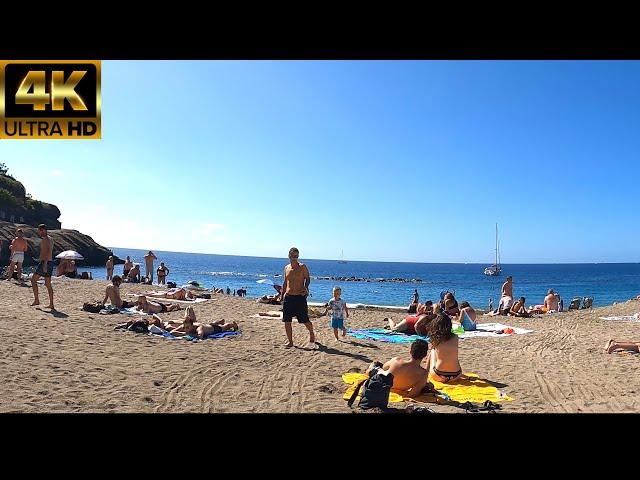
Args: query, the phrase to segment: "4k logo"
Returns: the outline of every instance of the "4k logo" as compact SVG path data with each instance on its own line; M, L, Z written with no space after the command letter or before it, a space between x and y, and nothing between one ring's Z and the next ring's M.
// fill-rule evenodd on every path
M100 61L0 61L0 139L101 139L101 112Z

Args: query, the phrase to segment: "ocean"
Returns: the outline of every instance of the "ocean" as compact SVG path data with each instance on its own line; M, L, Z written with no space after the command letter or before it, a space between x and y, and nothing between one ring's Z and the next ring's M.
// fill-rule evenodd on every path
M572 297L594 297L594 306L602 306L635 298L640 292L640 263L606 264L503 264L501 276L490 277L483 274L485 264L457 264L350 261L343 263L333 260L300 259L308 266L312 278L309 302L326 302L332 297L331 291L334 286L342 286L342 296L347 302L378 305L401 306L410 304L414 289L418 290L420 300L438 300L442 291L454 291L458 301L468 300L475 308L486 309L490 297L497 308L502 284L508 275L513 275L514 297L525 296L527 305L542 304L548 288L553 288L563 298L566 309ZM214 287L235 290L246 287L248 297L256 298L266 294L272 294L276 291L271 285L255 283L262 279L269 279L278 284L282 284L282 274L288 259L154 251L159 260L155 262L154 270L162 260L171 271L167 279L181 285L193 279L208 288ZM145 274L143 256L148 251L120 248L111 248L117 256L124 259L128 254L134 262L141 263L141 272ZM95 279L106 278L106 269L102 267L80 267L78 271L91 271ZM326 277L356 277L370 281L345 281L326 279ZM409 280L408 282L376 281L398 278ZM122 265L116 265L115 274L122 275Z

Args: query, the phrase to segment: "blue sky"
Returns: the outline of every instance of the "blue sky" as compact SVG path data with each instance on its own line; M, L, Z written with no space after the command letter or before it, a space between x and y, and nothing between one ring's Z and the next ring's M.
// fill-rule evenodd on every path
M631 61L586 62L574 61L284 61L163 61L103 61L102 66L102 141L44 141L12 140L0 142L0 158L35 197L60 206L64 228L78 229L106 246L179 251L281 257L295 244L306 258L338 258L342 249L346 259L358 260L492 263L495 223L499 223L502 260L506 263L638 262L638 181L640 170L640 63Z

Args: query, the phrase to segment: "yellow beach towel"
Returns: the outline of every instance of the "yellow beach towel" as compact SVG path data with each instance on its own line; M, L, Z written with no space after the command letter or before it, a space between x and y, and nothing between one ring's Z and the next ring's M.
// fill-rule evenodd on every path
M462 377L451 383L446 384L436 381L429 377L429 381L432 382L436 390L440 393L444 393L452 400L462 403L466 402L483 403L487 400L494 402L503 401L510 401L514 399L501 393L497 388L473 373L465 373ZM350 372L342 375L342 380L350 386L343 395L344 400L349 400L354 390L359 383L367 378L367 374ZM414 401L427 403L436 401L433 396L425 395L415 398L404 397L400 394L391 391L389 398L389 403L395 403L406 401Z

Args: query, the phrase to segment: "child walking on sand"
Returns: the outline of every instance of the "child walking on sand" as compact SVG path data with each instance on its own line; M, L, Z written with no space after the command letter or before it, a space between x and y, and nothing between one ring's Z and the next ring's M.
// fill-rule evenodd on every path
M340 298L341 294L341 287L333 287L333 297L326 305L325 316L331 308L331 328L333 328L335 337L339 342L338 329L342 329L342 336L345 336L346 332L344 321L345 315L347 319L349 315L346 302Z

